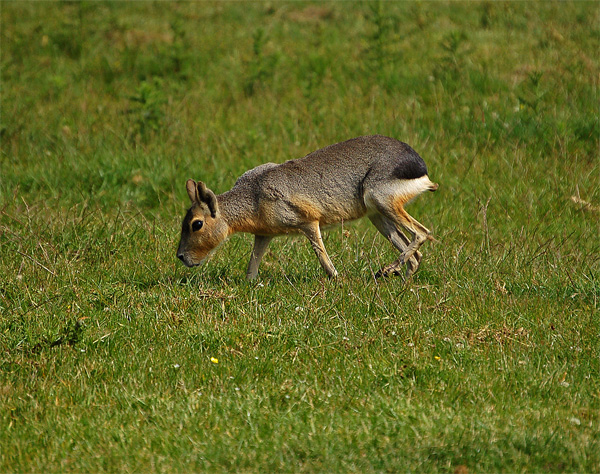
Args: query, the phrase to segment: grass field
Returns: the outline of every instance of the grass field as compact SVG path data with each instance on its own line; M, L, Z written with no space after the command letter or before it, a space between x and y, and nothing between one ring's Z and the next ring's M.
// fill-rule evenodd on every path
M599 93L600 9L597 2L376 3L232 2L1 2L0 325L0 472L449 472L600 472L600 226ZM184 183L190 177L203 180L216 192L226 192L244 170L268 161L281 162L351 137L377 132L410 143L424 159L440 191L420 197L408 211L433 231L437 241L423 245L424 263L413 279L375 280L374 273L398 255L366 220L327 233L325 244L341 278L328 281L305 238L274 240L253 283L243 277L253 241L249 235L234 235L204 267L187 270L175 257L181 220L189 204Z

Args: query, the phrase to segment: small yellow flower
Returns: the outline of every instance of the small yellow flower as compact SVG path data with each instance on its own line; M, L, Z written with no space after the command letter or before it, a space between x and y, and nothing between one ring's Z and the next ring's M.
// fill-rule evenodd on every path
M440 361L441 359L441 357L439 356L434 356L434 359Z
M210 358L210 359L212 363L217 364L219 363L219 360L217 358L213 357Z

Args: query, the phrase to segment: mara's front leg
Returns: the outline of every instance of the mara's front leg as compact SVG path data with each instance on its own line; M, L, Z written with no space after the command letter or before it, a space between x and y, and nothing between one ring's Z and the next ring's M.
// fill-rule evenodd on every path
M323 243L320 228L318 221L314 221L304 225L301 229L304 234L309 240L312 246L312 247L328 277L332 278L337 277L338 273L331 261L327 253Z
M255 235L255 239L254 246L252 251L251 256L247 269L246 275L247 279L251 280L256 278L257 276L260 263L267 249L269 244L273 237L269 236Z

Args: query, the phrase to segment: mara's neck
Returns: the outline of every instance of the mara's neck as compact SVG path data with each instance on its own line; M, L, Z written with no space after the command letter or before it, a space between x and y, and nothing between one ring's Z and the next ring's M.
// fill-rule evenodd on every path
M249 198L247 193L243 193L233 189L217 196L217 200L220 214L228 226L230 235L239 232L251 232L255 228L256 216L255 206L251 198Z

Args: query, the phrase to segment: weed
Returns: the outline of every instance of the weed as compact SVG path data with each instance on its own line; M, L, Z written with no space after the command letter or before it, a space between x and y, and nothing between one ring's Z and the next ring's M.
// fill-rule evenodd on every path
M444 53L440 58L433 72L433 76L443 82L450 90L454 90L460 86L459 80L464 72L465 66L465 59L470 51L463 46L468 38L463 31L452 31L446 34L440 43L440 46Z
M255 94L257 88L264 86L266 80L273 76L279 57L275 54L265 54L264 48L267 41L267 37L264 28L257 28L252 37L253 41L252 46L252 56L246 65L247 71L247 76L243 85L244 94L249 97Z
M380 1L368 2L368 9L366 18L370 24L370 30L367 34L367 38L369 45L367 52L368 57L374 69L381 70L390 62L394 62L398 59L391 51L394 35L398 26L398 20L388 9L384 7L384 3Z
M82 319L76 319L68 322L61 331L61 332L58 336L53 338L49 343L50 348L58 346L65 344L72 346L76 345L81 339L83 332L84 324Z
M404 72L402 67L403 51L400 45L401 40L411 34L408 28L401 30L402 23L399 17L381 1L368 2L368 8L365 18L368 23L366 38L367 42L365 73L376 78L379 83L388 90L398 89L400 83L399 78ZM419 22L421 18L417 13L417 24L423 25Z
M480 24L481 28L488 29L491 27L493 21L494 13L494 8L492 2L488 1L484 1L481 5L481 9Z
M543 75L542 71L531 71L528 75L526 80L521 84L519 93L518 94L519 103L524 107L528 107L532 113L537 114L539 108L542 103L547 91L542 90L540 83Z
M73 33L73 25L65 24L51 34L51 40L53 45L55 45L57 49L72 59L79 59L82 52L81 38L77 35Z
M328 60L318 53L309 53L307 59L307 64L302 70L302 78L300 78L300 84L303 94L306 99L314 99L318 94L318 90L321 85L330 66Z
M157 77L147 81L142 81L136 90L136 94L128 98L133 107L126 111L132 118L133 126L132 131L130 136L135 140L147 140L151 134L156 133L160 128L165 116L164 107L166 100L163 90L163 81Z

